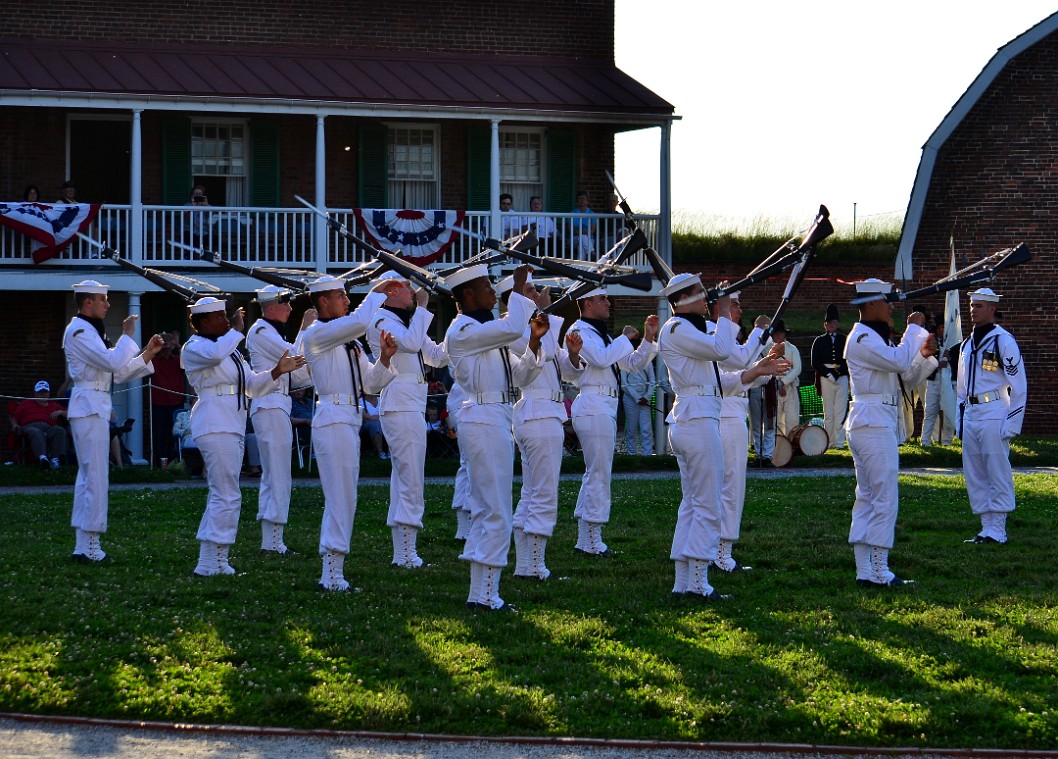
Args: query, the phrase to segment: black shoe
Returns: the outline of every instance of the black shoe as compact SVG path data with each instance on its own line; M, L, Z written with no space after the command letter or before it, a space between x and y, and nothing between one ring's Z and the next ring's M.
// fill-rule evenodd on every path
M510 613L518 613L518 609L510 603L504 602L501 607L492 607L485 603L467 601L466 608L475 611L479 610L491 612Z
M76 562L86 564L104 564L112 562L111 556L109 554L98 560L94 560L85 554L72 554L71 558Z
M970 539L964 540L964 543L971 544L1002 544L1001 542L989 536L979 534Z
M725 601L730 599L731 595L721 595L715 588L708 594L702 594L689 591L683 594L683 598L700 603L716 603Z
M605 551L597 553L590 552L580 548L575 547L574 550L576 552L587 556L596 557L603 557L610 558L614 556L614 552L608 548Z
M710 561L709 564L711 568L728 573L752 571L752 567L750 566L743 565L735 561L735 565L732 569L727 569L718 565L715 561Z
M914 584L915 580L905 580L895 576L890 581L883 583L865 579L856 579L857 585L867 588L886 588L899 587Z

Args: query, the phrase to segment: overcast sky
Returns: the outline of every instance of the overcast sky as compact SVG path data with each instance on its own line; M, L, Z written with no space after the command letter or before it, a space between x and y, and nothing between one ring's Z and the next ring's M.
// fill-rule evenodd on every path
M820 202L828 205L837 224L851 223L854 202L861 221L906 209L923 143L999 48L1048 16L1056 7L1041 0L1006 0L999 2L933 0L866 2L843 0L744 0L737 2L670 0L616 0L616 65L673 104L681 119L673 126L673 212L712 214L738 221L756 218L810 220ZM658 128L617 136L616 180L635 211L658 208Z

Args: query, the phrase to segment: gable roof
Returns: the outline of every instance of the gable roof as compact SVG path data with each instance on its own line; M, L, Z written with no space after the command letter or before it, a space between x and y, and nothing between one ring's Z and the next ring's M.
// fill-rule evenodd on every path
M15 105L61 105L80 107L132 107L138 102L149 108L208 108L223 105L226 110L284 110L292 112L379 115L429 113L432 118L493 115L539 119L574 118L655 123L673 118L673 106L617 68L612 62L599 60L416 53L236 45L206 46L109 43L9 39L0 41L0 103Z
M1058 30L1058 13L1054 13L999 49L951 109L923 146L923 154L920 161L904 221L895 268L895 277L910 280L913 276L913 266L912 255L932 178L932 174L939 151L1010 61L1034 45Z

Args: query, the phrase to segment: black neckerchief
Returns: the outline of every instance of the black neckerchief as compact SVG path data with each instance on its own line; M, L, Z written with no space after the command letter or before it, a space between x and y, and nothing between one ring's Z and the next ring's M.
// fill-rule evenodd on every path
M409 327L413 313L413 309L402 309L384 305L380 307L392 313L402 322L405 327Z
M285 339L285 334L286 324L275 320L270 319L266 317L262 317L263 320L274 328L279 335Z
M676 316L687 321L697 328L701 332L708 334L707 321L704 315L692 313L677 313Z
M976 345L980 345L982 340L996 327L996 323L992 323L974 327L972 332L974 344Z
M198 333L197 334L199 337L205 339L215 342L219 339L220 335L209 335Z
M887 321L876 320L861 320L861 324L873 330L880 335L886 344L890 344L891 328Z
M580 319L594 328L602 337L604 341L604 344L608 345L612 342L613 338L608 331L606 322L602 320L583 317Z
M113 347L112 343L110 342L105 333L103 320L101 319L92 318L79 314L79 317L94 327L108 349Z
M491 309L476 309L462 312L464 315L477 321L480 323L485 323L495 319L495 315Z

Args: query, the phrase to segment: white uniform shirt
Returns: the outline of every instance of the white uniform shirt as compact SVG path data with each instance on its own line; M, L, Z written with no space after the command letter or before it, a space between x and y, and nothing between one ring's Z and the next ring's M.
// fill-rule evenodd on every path
M509 345L522 336L536 307L532 301L517 293L511 293L507 313L503 318L482 323L473 318L461 313L453 320L446 334L445 346L453 366L455 379L466 393L466 398L460 406L458 422L511 425L512 417L511 406L513 387L512 367L509 362ZM542 366L542 356L529 354L524 359ZM509 403L498 402L496 394L507 394Z
M927 329L908 323L899 346L890 345L877 331L857 321L846 340L845 356L849 369L852 399L845 428L851 430L860 427L887 427L899 432L901 411L903 401L900 383L902 378L905 386L914 386L937 367L938 363L935 357L924 358L919 351L929 336Z
M732 378L737 378L737 374L732 372L720 373L716 363L727 358L736 344L738 325L723 317L713 332L703 332L693 323L677 314L668 319L659 331L658 349L664 361L676 400L666 420L670 424L699 418L719 418L721 411L721 393L736 392Z
M72 419L97 415L109 422L112 410L110 391L112 384L126 382L154 373L153 364L138 359L139 348L130 337L123 335L114 347L108 349L93 324L79 316L75 316L65 330L62 345L65 352L68 372L74 383L71 393L67 416Z
M744 343L734 345L728 358L718 363L722 372L736 373L740 376L761 354L769 351L772 344L770 337L762 346L759 340L764 330L755 326ZM748 414L748 390L766 382L769 377L761 377L744 386L734 387L725 391L721 404L722 408L721 416L725 418L745 419ZM715 330L715 322L708 322L709 329Z
M252 368L257 372L269 371L275 367L285 352L295 355L294 345L286 341L271 323L262 318L253 323L246 337L246 346ZM291 374L283 374L277 382L277 389L259 398L254 398L251 404L251 413L264 409L280 409L289 414L291 407L289 392L291 385Z
M616 337L607 345L602 334L586 321L579 319L570 327L570 331L579 334L583 342L580 355L587 368L573 381L581 390L573 404L572 410L573 416L607 415L616 416L618 400L618 380L613 368L615 366L626 371L638 370L652 361L657 352L657 343L643 340L638 349L633 348L631 341L623 334ZM595 392L597 388L609 389L608 393Z
M1002 437L1009 438L1020 434L1024 417L1027 395L1027 383L1025 369L1019 347L1013 336L997 324L977 345L972 334L965 340L960 349L956 392L958 404L965 404L964 414L971 409L975 419L1003 419ZM997 395L1000 400L973 404L966 402L969 397L984 401L984 396L993 397Z
M222 432L244 434L249 404L247 397L258 397L274 391L279 387L279 382L272 379L270 371L255 372L236 350L244 336L236 330L231 330L214 340L197 335L191 337L181 350L181 365L198 397L191 411L191 433L193 438L212 433Z
M366 332L369 345L375 356L380 354L380 334L383 330L392 335L397 344L397 352L390 360L396 376L382 393L379 405L381 413L392 411L416 411L424 414L427 397L427 386L425 376L425 366L440 367L448 365L449 361L444 347L436 343L427 336L427 330L435 316L424 307L416 307L407 327L397 314L387 308L383 307L378 309L372 318Z
M796 392L796 389L799 384L799 377L803 369L802 360L798 348L790 342L786 340L785 345L785 359L791 363L791 368L788 373L777 378L786 388L790 392Z
M583 372L585 365L583 361L578 368L570 363L568 351L558 345L558 336L563 325L562 317L549 315L550 330L541 338L542 367L535 361L525 361L515 358L513 369L515 384L519 388L521 397L514 406L514 423L518 425L525 421L552 418L564 423L568 418L563 401L562 380L571 381ZM531 331L527 328L525 335L511 346L512 356L524 355Z

